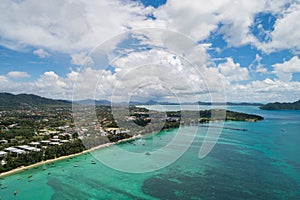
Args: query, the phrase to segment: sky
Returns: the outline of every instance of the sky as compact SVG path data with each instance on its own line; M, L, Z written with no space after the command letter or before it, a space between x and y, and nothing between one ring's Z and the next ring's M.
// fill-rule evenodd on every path
M120 101L134 100L141 101L151 100L176 102L201 101L266 102L292 102L300 99L300 0L210 0L109 0L71 1L53 0L46 3L35 0L5 0L0 2L0 92L18 93L28 93L56 99L86 99L90 98Z

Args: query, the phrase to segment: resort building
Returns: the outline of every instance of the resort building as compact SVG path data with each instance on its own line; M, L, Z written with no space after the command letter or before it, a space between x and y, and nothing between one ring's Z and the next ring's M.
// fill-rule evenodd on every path
M9 148L5 148L4 151L17 154L17 155L21 154L25 154L26 152L26 151L13 147L7 147Z
M41 143L39 144L47 145L52 141L47 140L43 140L39 142Z
M7 154L8 153L4 151L0 151L0 157L5 157Z
M49 145L51 145L55 146L56 145L60 145L62 143L56 142L50 142Z
M18 148L26 151L40 151L40 149L35 147L31 147L27 145L20 145L22 146L18 146Z

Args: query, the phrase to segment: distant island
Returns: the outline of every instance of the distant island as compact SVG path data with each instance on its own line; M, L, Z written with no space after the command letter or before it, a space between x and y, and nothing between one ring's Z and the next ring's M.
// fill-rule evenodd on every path
M300 100L297 101L292 103L281 103L277 102L273 103L269 103L259 107L261 108L259 109L266 110L300 110Z

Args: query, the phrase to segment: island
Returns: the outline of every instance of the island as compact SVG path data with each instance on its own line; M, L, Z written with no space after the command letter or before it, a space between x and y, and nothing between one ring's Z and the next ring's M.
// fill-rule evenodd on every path
M300 100L297 101L292 103L278 103L280 102L270 103L266 104L260 107L260 109L265 110L300 110Z

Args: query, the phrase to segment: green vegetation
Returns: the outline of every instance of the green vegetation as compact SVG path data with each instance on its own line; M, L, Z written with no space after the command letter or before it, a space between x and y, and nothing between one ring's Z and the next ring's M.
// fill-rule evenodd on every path
M300 110L300 100L297 101L292 103L278 103L280 102L273 103L269 103L260 107L260 109L265 110Z

